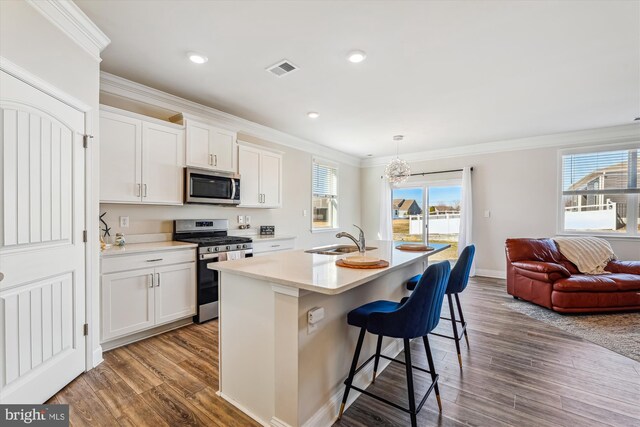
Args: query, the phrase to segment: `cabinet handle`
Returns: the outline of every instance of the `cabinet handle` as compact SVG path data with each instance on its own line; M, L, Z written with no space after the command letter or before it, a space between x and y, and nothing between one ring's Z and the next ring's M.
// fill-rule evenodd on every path
M214 166L217 166L217 155L214 155Z
M211 154L209 154L209 165L213 165L213 155Z
M145 184L147 183L143 184L144 188L144 196L146 199L147 195L147 184Z
M138 182L137 187L136 197L141 197L141 183L140 185Z
M153 288L154 286L154 276L153 274L149 274L151 281L150 279L150 283L149 288Z
M271 245L271 247L276 248L274 247L279 247L282 245L277 244L275 245Z
M156 273L157 277L157 282L156 286L159 287L160 287L160 273Z
M164 260L161 258L157 259L154 259L146 260L146 262L156 262Z

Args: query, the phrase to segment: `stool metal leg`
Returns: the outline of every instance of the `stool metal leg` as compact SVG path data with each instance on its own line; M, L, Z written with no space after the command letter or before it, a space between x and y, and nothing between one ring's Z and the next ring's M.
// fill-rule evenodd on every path
M435 383L434 388L438 405L440 412L442 411L442 406L441 399L437 382L436 375L435 367L428 339L428 336L423 336L423 340L428 361L430 374L433 382Z
M417 427L417 419L413 379L411 359L410 348L410 340L405 338L404 341L404 346L406 369L407 383L408 389L409 407L409 411L411 419L411 427Z
M375 383L376 376L379 363L382 341L382 335L378 335L374 365L372 383Z
M346 384L343 399L340 408L338 419L339 420L341 419L348 396L353 380L357 366L357 364L363 343L364 338L366 333L366 328L362 327L360 332L355 351L349 374Z
M458 357L460 368L462 368L462 362L460 346L457 328L455 315L452 298L450 294L447 294L448 302L453 330L454 338Z
M462 309L458 294L456 292L455 297L455 298L457 305L458 311L460 318L462 326L464 329L464 335L466 342L466 343L469 348L469 341L466 326L466 322L465 322Z

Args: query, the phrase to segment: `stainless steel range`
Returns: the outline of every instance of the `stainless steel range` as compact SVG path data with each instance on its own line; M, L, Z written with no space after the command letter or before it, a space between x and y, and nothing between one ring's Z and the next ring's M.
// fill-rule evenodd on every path
M252 239L246 237L228 236L229 221L225 219L197 219L193 220L174 220L173 240L194 243L198 244L197 281L197 297L198 311L193 322L201 323L218 317L219 285L219 275L217 271L208 269L207 264L214 262L219 262L253 256L252 245Z

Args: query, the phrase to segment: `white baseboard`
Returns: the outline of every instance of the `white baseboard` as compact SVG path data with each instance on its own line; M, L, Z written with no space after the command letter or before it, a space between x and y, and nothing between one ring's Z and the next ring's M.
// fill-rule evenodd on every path
M96 367L103 362L103 356L102 358L103 351L102 346L99 345L93 352L92 359L93 364L92 368Z
M489 277L491 278L506 279L506 271L502 270L479 269L476 269L476 276Z
M330 399L310 418L304 423L303 427L311 427L332 426L337 419L338 414L344 391L344 387L341 383L337 388L334 389ZM373 371L373 363L370 363L355 376L353 384L358 387L365 389L371 382ZM403 350L403 344L401 339L394 339L391 343L384 348L381 353L389 357L394 358ZM345 410L362 394L353 390L350 394L347 402L345 406ZM378 369L378 375L392 362L381 357Z
M287 423L281 420L276 417L272 417L270 421L270 426L275 427L292 427Z
M272 427L273 425L265 422L260 418L238 402L226 395L220 391L217 391L216 394L217 395L232 405L264 427ZM280 425L284 426L289 427L287 424L283 423ZM275 417L271 420L278 420Z

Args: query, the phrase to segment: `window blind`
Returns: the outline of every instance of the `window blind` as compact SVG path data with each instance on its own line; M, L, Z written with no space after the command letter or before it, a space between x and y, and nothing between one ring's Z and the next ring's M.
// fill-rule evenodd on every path
M312 191L314 197L328 197L335 198L338 196L337 191L337 173L338 171L336 167L324 164L313 162L313 174Z
M562 155L562 181L563 195L605 194L640 193L640 183L638 179L640 172L640 164L638 160L638 149L631 149L627 150L621 150L579 154Z

